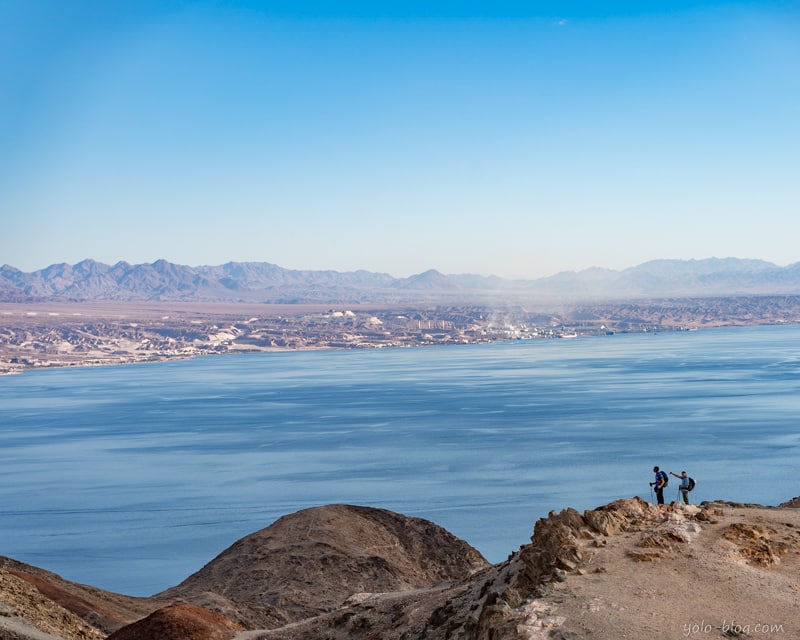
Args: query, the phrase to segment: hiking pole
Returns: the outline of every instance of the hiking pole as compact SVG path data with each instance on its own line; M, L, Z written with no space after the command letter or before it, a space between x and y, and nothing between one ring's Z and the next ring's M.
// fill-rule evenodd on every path
M651 500L651 504L655 504L654 500L653 491L653 485L654 484L650 483L650 488Z

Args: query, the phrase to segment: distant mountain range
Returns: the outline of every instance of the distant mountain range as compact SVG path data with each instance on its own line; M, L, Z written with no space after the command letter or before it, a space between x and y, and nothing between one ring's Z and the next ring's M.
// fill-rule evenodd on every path
M60 263L28 274L8 265L0 266L0 302L15 302L60 299L79 301L103 300L132 301L148 300L350 304L363 303L470 302L497 300L589 300L709 296L800 294L800 262L784 267L760 260L710 258L701 260L655 260L620 271L596 268L575 272L562 272L546 278L531 280L513 280L490 276L468 275L445 275L435 270L404 278L361 270L353 272L289 270L267 262L231 262L217 266L184 266L161 260L146 264L131 264L124 262L108 265L88 259L73 265Z

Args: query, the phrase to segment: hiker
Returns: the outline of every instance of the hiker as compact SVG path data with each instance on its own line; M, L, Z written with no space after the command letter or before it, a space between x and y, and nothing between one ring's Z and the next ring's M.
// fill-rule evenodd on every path
M679 491L682 495L685 504L689 505L689 497L688 495L692 488L689 478L686 471L682 471L680 475L670 471L670 475L671 475L679 479L681 483L678 488Z
M653 471L655 474L655 482L650 483L650 486L655 488L656 495L658 504L663 506L664 502L663 490L668 485L668 477L666 473L660 470L658 466L654 466Z

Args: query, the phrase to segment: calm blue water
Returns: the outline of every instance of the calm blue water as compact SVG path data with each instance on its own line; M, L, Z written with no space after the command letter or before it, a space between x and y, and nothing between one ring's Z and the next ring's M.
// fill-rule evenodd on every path
M800 326L784 326L515 342L481 345L369 351L299 352L224 356L155 364L39 371L0 379L0 553L56 572L69 579L132 595L151 595L183 580L241 537L269 525L280 516L310 506L341 502L377 506L435 521L479 549L493 563L529 541L535 521L552 509L597 507L619 497L650 496L651 469L686 470L699 481L693 499L721 499L775 504L800 494L796 471L800 442ZM666 494L674 499L675 479Z

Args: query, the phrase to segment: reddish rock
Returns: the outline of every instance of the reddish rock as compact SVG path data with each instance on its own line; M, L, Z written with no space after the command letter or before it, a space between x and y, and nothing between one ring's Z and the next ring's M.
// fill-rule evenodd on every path
M108 640L229 640L244 629L218 613L184 603L176 603L159 609L143 619L120 629L109 636Z

